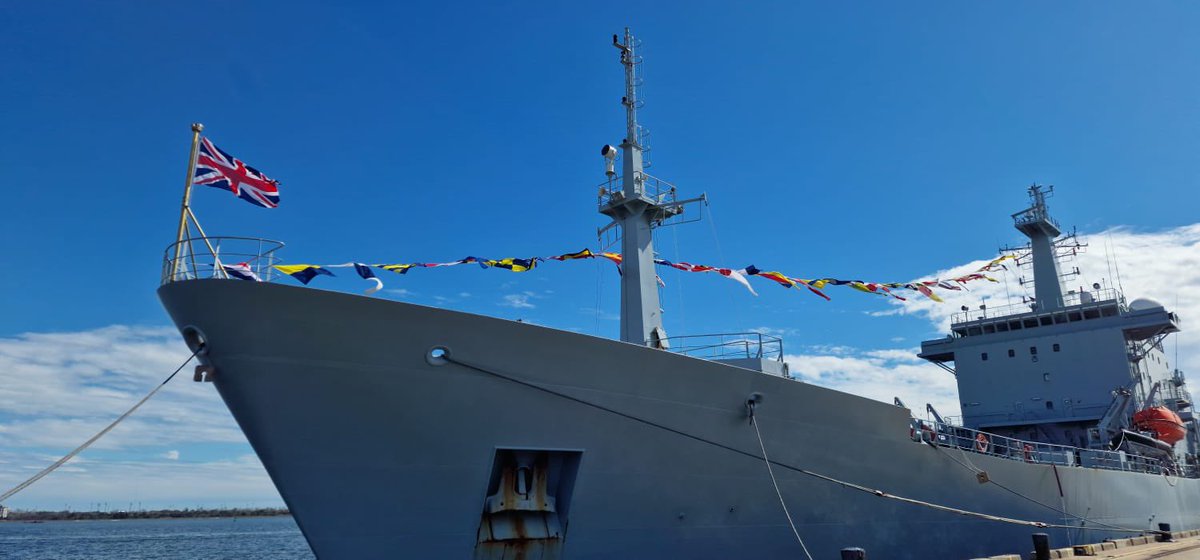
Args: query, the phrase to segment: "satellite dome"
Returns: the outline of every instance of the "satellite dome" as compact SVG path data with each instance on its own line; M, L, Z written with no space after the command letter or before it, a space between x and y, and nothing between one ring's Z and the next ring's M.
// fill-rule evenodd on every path
M1138 298L1129 303L1129 309L1133 311L1149 310L1150 309L1163 308L1162 304L1150 298Z

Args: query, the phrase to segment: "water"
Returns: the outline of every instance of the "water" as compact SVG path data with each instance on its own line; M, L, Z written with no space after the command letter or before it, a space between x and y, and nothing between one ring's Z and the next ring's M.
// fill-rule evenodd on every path
M52 521L42 523L8 522L0 523L0 560L55 560L78 559L101 560L148 559L314 559L313 555L293 519L287 515L278 517L138 520Z

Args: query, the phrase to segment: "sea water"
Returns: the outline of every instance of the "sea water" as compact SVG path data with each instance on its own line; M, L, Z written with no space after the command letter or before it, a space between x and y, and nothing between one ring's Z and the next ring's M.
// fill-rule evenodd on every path
M291 516L275 517L130 520L49 521L40 523L20 522L0 522L0 560L48 560L85 559L93 560L158 559L308 559L315 558Z

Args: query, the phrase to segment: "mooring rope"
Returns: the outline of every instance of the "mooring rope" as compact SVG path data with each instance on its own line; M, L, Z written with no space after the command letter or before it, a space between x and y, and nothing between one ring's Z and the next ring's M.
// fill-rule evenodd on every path
M989 475L987 482L1009 493L1067 517L1074 518L1086 524L1091 524L1107 530L1136 533L1144 532L1146 529L1133 529L1109 524L1068 512L1065 507L1065 497L1062 509L1058 508L1017 491L993 479ZM965 450L959 449L968 464L964 464L951 454L944 451L941 446L930 443L926 443L936 450L942 453L954 462L976 474L985 471L972 464L968 458ZM1074 529L1089 529L1083 525L1069 525Z
M750 418L750 423L754 428L772 484L787 519L789 525L797 541L800 545L808 560L813 560L813 559L798 531L786 504L774 474L771 462L768 457L762 437L754 413L755 404L749 404Z
M714 441L598 404L522 379L459 360L447 353L442 357L448 362L520 385L603 411L649 426L757 460L765 461L772 465L819 479L851 489L881 497L950 513L992 521L1041 528L1079 529L1078 526L1017 519L977 512L938 504L892 494L876 489L845 481L774 460L767 457ZM1147 532L1143 529L1108 529L1114 531L1140 533Z
M193 354L162 382L146 395L132 407L102 430L81 445L70 452L57 461L0 496L0 503L23 490L63 465L93 444L139 408L159 391L181 371L203 348L202 343Z

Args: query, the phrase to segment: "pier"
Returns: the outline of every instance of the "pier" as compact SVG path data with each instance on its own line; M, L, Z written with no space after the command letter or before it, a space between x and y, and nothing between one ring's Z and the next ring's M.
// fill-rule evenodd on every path
M1007 554L975 559L972 560L1022 560L1029 558L1034 560L1084 557L1096 559L1145 560L1186 560L1200 557L1200 529L1191 531L1171 532L1169 541L1162 542L1163 535L1151 535L1109 540L1100 543L1077 545L1070 547L1036 551L1025 554Z

